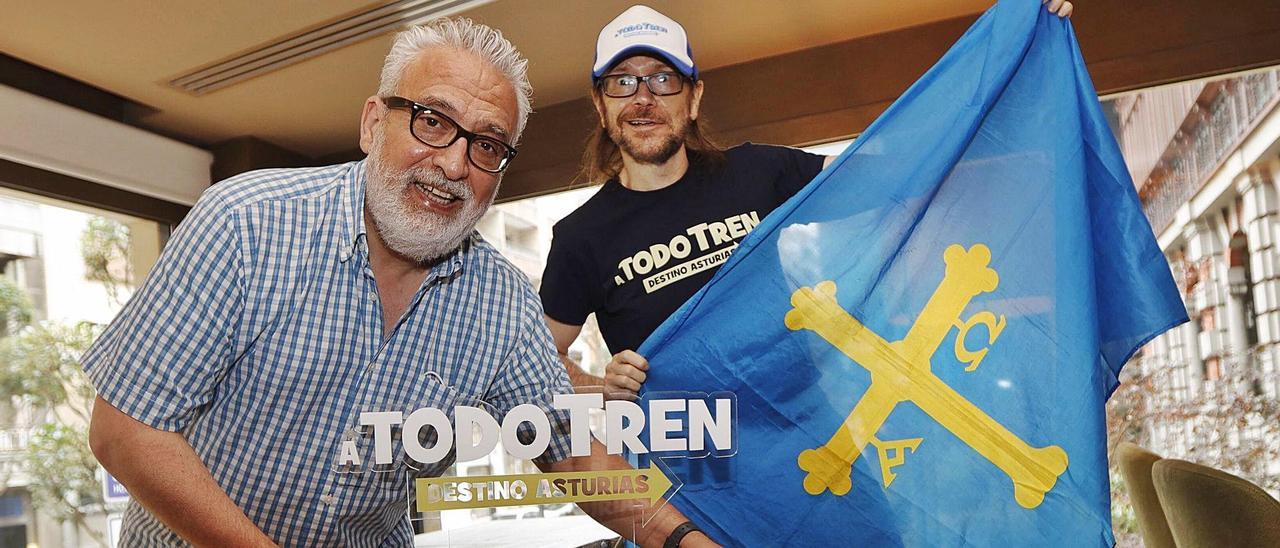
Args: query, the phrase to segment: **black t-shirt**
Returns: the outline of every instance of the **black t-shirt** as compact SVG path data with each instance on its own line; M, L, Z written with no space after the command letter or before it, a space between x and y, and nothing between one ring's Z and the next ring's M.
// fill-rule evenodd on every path
M615 179L606 183L593 197L554 226L552 244L540 291L546 314L561 323L580 326L593 311L610 352L636 348L667 318L707 282L736 246L761 219L803 187L822 170L823 157L792 148L748 143L726 150L726 164L714 170L691 158L689 171L675 183L658 190L641 192L625 188Z

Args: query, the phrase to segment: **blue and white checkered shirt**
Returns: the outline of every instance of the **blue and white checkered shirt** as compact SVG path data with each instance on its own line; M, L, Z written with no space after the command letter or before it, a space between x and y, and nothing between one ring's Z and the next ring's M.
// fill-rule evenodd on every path
M380 303L368 256L363 211L365 163L358 162L324 168L257 171L210 187L175 233L145 283L82 360L100 396L125 413L154 428L183 433L224 491L265 532L282 545L410 546L407 475L441 475L454 458L413 471L396 442L396 461L389 472L367 472L373 462L371 429L356 430L361 411L411 411L425 406L446 409L482 400L502 415L520 403L535 403L551 414L551 394L568 390L569 383L545 325L540 302L526 277L477 235L431 270L398 324L384 340ZM182 540L134 501L124 515L124 545L177 545ZM365 471L355 474L336 466L342 439L357 439ZM569 456L567 435L556 435L539 463Z

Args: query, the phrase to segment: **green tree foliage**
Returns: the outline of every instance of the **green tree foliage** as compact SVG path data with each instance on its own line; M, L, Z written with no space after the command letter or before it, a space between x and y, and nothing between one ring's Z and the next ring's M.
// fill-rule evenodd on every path
M104 547L108 540L86 524L87 511L102 511L103 503L98 476L99 467L88 445L88 425L95 393L82 368L80 358L100 333L100 327L87 322L71 325L54 322L34 323L34 310L23 290L0 278L0 407L25 410L33 424L8 424L3 427L28 429L22 469L33 504L39 512L60 521L70 521ZM118 301L119 288L128 281L128 231L121 223L101 218L93 218L82 235L82 253L89 279L103 283L113 301ZM6 489L13 478L1 478Z
M120 305L120 287L131 283L133 274L129 259L131 242L129 230L124 224L107 218L95 216L91 218L81 236L81 252L88 279L102 283L112 301Z
M95 391L83 372L79 359L97 336L99 328L87 321L73 326L50 323L28 326L17 334L0 340L0 396L22 401L37 409L56 409L67 412L88 423Z
M28 487L35 506L50 514L59 521L72 521L84 526L84 507L102 503L101 486L96 475L98 464L87 444L87 427L53 423L46 423L37 427L29 438L26 459L28 474L34 479ZM92 528L83 528L92 534Z
M30 300L23 290L5 278L0 277L0 337L6 337L14 334L23 327L30 324L34 319L34 309Z
M97 336L99 328L86 322L71 326L49 323L27 326L16 334L0 340L0 399L22 408L42 411L50 420L33 426L28 438L24 463L33 504L38 510L59 521L72 521L102 545L107 541L86 524L86 509L104 507L97 476L98 465L89 448L87 427L95 394L91 384L82 370L79 358Z

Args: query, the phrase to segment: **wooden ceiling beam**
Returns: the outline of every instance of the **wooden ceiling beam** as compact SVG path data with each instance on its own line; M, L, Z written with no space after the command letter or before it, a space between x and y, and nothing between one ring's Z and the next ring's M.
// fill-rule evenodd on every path
M859 133L942 55L977 17L958 18L785 54L707 71L703 110L718 140L729 145L745 141L799 145L833 141ZM1222 0L1211 3L1194 0L1115 0L1079 3L1072 21L1098 92L1106 94L1271 65L1280 64L1280 4L1271 0ZM520 156L505 177L499 198L500 202L553 192L587 184L575 178L584 143L595 121L589 100L585 98L545 107L533 114L522 141Z

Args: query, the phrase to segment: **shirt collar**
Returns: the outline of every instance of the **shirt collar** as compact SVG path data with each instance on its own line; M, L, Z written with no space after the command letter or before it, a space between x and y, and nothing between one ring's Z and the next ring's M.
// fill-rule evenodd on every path
M477 254L475 250L476 243L476 239L479 238L478 232L473 231L471 235L464 239L457 250L452 253L445 259L439 262L432 268L432 272L428 276L428 278L435 277L438 279L448 279L459 273L467 262L473 259Z
M366 166L367 158L353 163L348 171L344 176L345 182L341 205L344 236L342 241L346 244L342 249L339 258L341 262L348 261L361 246L368 246L365 242L367 236L364 220L364 201L366 181ZM363 247L365 251L367 254L367 247Z

